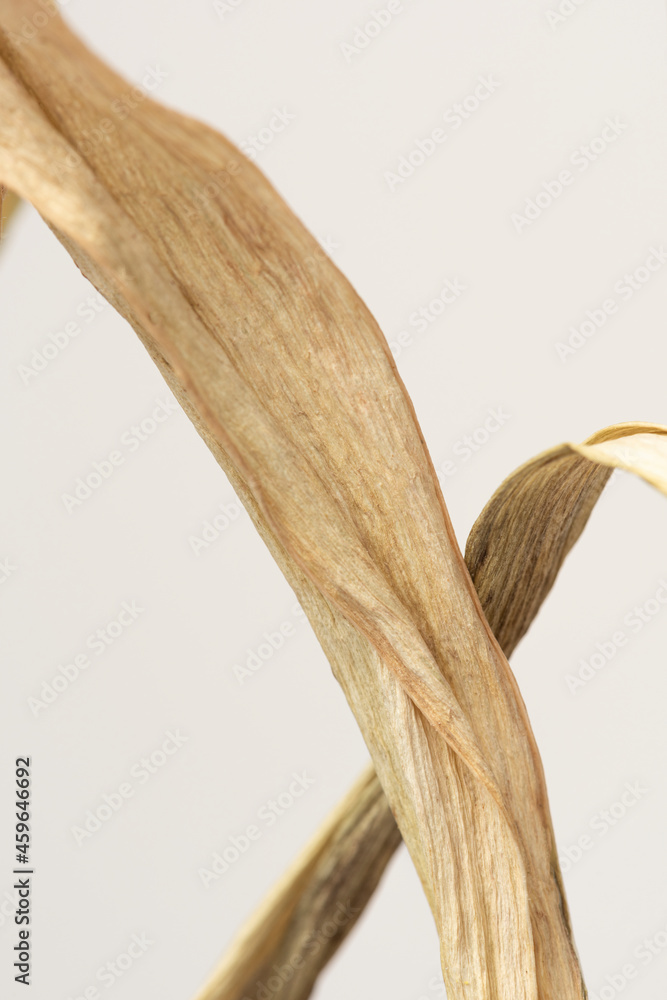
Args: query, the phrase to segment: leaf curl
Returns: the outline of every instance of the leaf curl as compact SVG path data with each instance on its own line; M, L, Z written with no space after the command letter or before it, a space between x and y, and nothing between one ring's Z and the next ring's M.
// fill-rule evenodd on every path
M627 422L600 430L581 444L568 443L549 450L520 467L499 487L474 523L467 542L466 559L487 618L508 657L533 622L556 579L566 557L579 538L613 468L626 469L667 494L667 426ZM275 992L277 1000L305 1000L331 956L325 951L311 950L303 954L292 945L296 939L306 940L333 916L340 899L355 897L358 911L346 927L347 935L370 899L401 837L391 838L397 826L377 778L371 767L329 818L280 885L282 926L276 934L273 913L264 905L249 919L246 930L231 944L221 964L197 1000L238 1000L251 993L274 965L290 964L295 956L300 964L296 975ZM308 904L324 873L333 871L341 854L345 859L335 875L336 897L328 897L328 909ZM350 829L356 829L357 837L350 839Z

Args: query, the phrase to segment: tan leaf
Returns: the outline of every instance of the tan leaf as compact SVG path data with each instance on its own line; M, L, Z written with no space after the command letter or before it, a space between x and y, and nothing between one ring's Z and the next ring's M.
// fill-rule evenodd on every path
M580 535L613 467L626 469L667 493L667 427L637 423L614 425L595 434L582 444L565 444L540 455L517 470L500 486L473 525L466 548L466 556L486 616L509 657L546 598L564 559ZM306 1000L318 976L332 956L328 950L304 947L332 920L342 901L353 899L355 911L341 933L346 936L369 901L400 838L393 838L396 823L372 767L343 800L261 908L249 920L196 1000L240 1000L272 975L273 966L293 968L292 977L273 993L278 1000ZM332 889L323 900L317 889L330 877Z
M0 94L5 112L0 123L0 181L34 204L87 275L134 327L230 478L301 601L352 707L432 908L440 936L442 969L450 998L571 1000L585 995L564 905L540 759L515 679L484 617L458 547L416 418L381 331L359 298L263 176L219 134L146 99L129 117L114 116L113 103L128 86L76 40L56 14L28 40L21 34L24 17L32 21L42 8L33 0L0 0ZM208 196L214 176L226 178Z
M20 203L20 201L13 192L0 185L0 240L3 239L8 225Z
M260 993L260 985L276 979L275 969L290 969L282 986L270 992L281 1000L300 1000L309 996L317 977L352 929L376 887L388 862L401 842L401 837L374 769L370 767L363 774L240 932L228 954L196 1000L240 1000Z
M491 626L508 656L530 625L553 583L565 557L578 538L613 468L625 468L667 493L667 428L655 424L626 423L611 426L594 434L582 444L567 443L545 452L519 468L495 492L473 527L466 546L466 561Z

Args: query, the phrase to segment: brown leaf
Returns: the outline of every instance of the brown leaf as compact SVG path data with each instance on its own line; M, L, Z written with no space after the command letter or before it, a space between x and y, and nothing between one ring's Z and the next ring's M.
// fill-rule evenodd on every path
M529 627L549 591L566 556L579 537L613 468L625 468L667 493L667 429L655 424L625 423L602 429L581 444L567 443L543 453L515 471L496 491L471 530L466 549L466 561L491 627L508 656Z
M508 658L535 618L566 557L582 531L614 467L629 470L667 494L667 428L655 424L619 424L596 433L581 445L565 444L545 452L516 470L498 489L473 525L466 547L466 559L487 618ZM281 881L279 889L271 896L276 908L263 905L249 920L244 931L231 945L220 965L197 1000L240 1000L267 978L274 966L294 968L292 977L274 992L278 1000L305 1000L331 956L327 950L301 949L294 943L312 938L334 915L341 899L354 897L358 911L344 928L347 935L372 895L399 839L392 840L396 824L372 768L336 809L289 873ZM334 871L336 894L327 898L327 906L312 906L311 899L325 878ZM276 930L277 913L281 916L280 930Z
M276 968L291 970L282 986L270 992L281 1000L304 1000L309 996L317 977L352 929L376 887L388 862L401 842L401 836L374 770L371 766L364 773L240 932L228 954L198 996L197 1000L238 1000L261 993L261 985L276 979Z
M353 709L434 913L440 937L443 973L450 998L571 1000L585 995L564 906L541 764L517 685L481 610L452 530L429 455L386 343L370 312L261 174L213 130L146 100L129 117L114 116L113 105L127 85L84 48L56 15L28 41L21 33L24 18L34 19L40 8L34 0L0 0L0 92L6 112L0 124L0 180L38 208L85 273L131 323L221 462L303 605Z
M5 233L9 222L13 216L20 203L20 201L13 192L0 185L0 240L4 239Z

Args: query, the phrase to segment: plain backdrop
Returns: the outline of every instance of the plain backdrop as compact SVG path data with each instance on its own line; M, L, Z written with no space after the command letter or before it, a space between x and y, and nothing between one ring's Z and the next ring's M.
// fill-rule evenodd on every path
M93 985L114 1000L191 1000L240 925L367 763L368 755L352 715L292 594L209 453L180 409L138 440L131 430L171 397L131 328L102 303L37 214L24 205L0 250L2 469L0 555L13 568L0 584L3 695L0 705L0 990L11 1000L25 996L12 970L13 761L22 754L33 758L33 1000L75 1000ZM623 420L667 421L667 80L665 8L661 0L590 0L560 4L555 0L403 0L382 30L364 29L387 2L238 0L232 5L166 0L70 0L65 15L87 41L134 85L151 85L153 97L219 128L241 145L262 134L255 160L366 300L392 344L435 463L460 543L491 493L516 466L548 447ZM625 474L615 475L513 663L543 757L574 929L587 983L595 994L650 1000L663 995L667 971L667 726L667 585L667 498ZM438 943L428 906L406 850L400 849L364 918L316 986L318 999L431 1000L438 992ZM199 871L253 822L262 836L206 889ZM125 460L84 502L68 509L63 498L115 449ZM133 793L91 837L80 837L85 817L128 781ZM91 662L41 710L32 703L75 657L87 651ZM89 636L116 620L124 603L141 610L100 654L87 644ZM152 942L120 977L97 978L99 970L125 953L133 934ZM265 805L288 790L296 772L308 787L269 822ZM40 367L38 357L70 323L79 331ZM482 77L492 92L475 108L471 99ZM446 307L439 296L448 281L462 291ZM177 753L161 751L168 732L181 734ZM238 669L259 652L265 657L250 677ZM282 627L289 635L278 650L263 644ZM575 350L558 350L588 320ZM433 149L424 139L440 127L447 137ZM619 970L629 963L637 973L620 988ZM663 261L645 282L644 260ZM516 224L531 199L533 221ZM138 762L153 755L152 775ZM564 169L572 183L553 184ZM591 678L573 687L578 670Z

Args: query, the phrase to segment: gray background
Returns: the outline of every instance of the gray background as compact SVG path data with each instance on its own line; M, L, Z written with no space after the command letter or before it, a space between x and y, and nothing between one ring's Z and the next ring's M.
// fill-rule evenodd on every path
M4 695L0 708L0 897L10 888L13 860L12 763L20 753L33 756L34 1000L74 1000L96 981L97 970L126 950L132 934L146 934L154 944L101 997L189 1000L241 924L368 760L359 731L308 625L294 617L294 598L243 512L196 556L190 540L235 496L182 411L172 414L124 463L90 498L68 514L62 499L168 392L133 332L107 305L90 323L80 313L92 290L35 212L25 208L2 249L1 424L3 428L0 555L16 568L0 588ZM437 468L454 462L442 484L460 543L490 494L512 469L541 450L624 419L667 423L666 370L667 263L571 356L562 361L555 346L614 293L614 285L667 239L667 38L663 0L585 0L557 25L548 21L558 2L405 0L390 25L348 61L341 48L383 3L243 0L230 12L174 0L70 0L65 14L91 45L136 84L156 65L166 77L152 95L217 127L239 144L268 125L276 107L295 116L256 160L357 288L392 342L407 329L413 341L396 356ZM612 998L619 991L605 980L630 961L638 973L620 992L634 1000L662 997L667 970L667 947L641 959L643 940L667 941L667 855L666 604L634 633L623 622L667 581L666 499L642 483L617 474L530 633L512 659L544 759L560 851L587 835L592 847L564 873L576 937L590 991ZM438 947L432 919L409 858L402 848L364 919L316 988L319 998L375 996L403 1000L437 997ZM307 790L226 873L206 890L196 873L288 785L295 770L315 779ZM49 707L34 716L28 700L86 645L86 638L133 599L145 610ZM94 835L78 846L71 831L177 728L188 740ZM497 91L393 192L385 175L490 73ZM511 217L568 166L575 181L519 235ZM620 628L630 640L586 685L570 692L566 679ZM242 685L233 669L286 621L296 632ZM448 278L467 288L423 333L410 326L410 315L435 297ZM19 368L73 320L82 331L26 385ZM569 163L573 152L600 134L609 116L626 128L584 172ZM25 996L11 978L13 927L0 906L0 980L4 997ZM604 834L600 814L618 802L627 782L646 790ZM509 417L468 457L462 444L500 406Z

